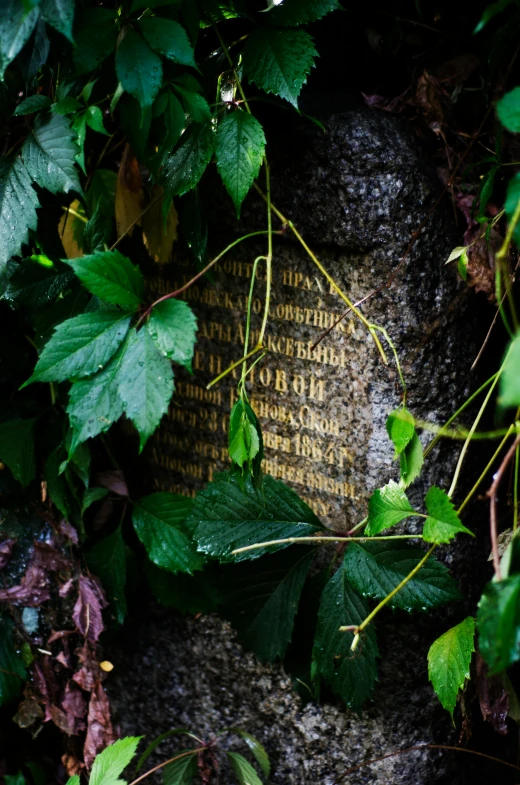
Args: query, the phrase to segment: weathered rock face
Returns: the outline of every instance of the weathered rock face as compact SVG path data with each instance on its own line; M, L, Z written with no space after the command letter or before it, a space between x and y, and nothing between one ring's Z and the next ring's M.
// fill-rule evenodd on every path
M284 238L275 238L273 281L266 338L267 354L247 377L251 403L263 428L266 458L263 470L293 487L327 524L344 530L364 516L369 494L393 475L392 452L385 429L386 416L401 402L401 391L390 347L379 333L390 363L385 366L367 329L352 312L313 349L315 343L345 309L345 305L288 229ZM273 202L296 224L328 272L354 303L388 283L418 228L428 215L439 191L405 126L390 117L365 110L332 117L326 124L326 135L313 127L300 136L295 160L273 165ZM254 259L267 251L265 237L239 244L220 261L211 281L190 287L184 295L199 318L199 337L193 364L194 376L179 379L175 401L152 444L155 488L193 494L228 464L226 438L240 367L208 391L205 385L243 355L246 313ZM471 355L467 346L461 351L454 323L465 308L466 292L459 289L453 269L443 266L453 242L442 212L432 215L392 284L361 306L368 319L386 329L396 346L409 388L408 405L419 418L442 420L466 388ZM265 228L265 204L254 198L245 207L243 220L233 226L227 201L222 221L212 234L217 252L242 234ZM265 297L265 264L259 261L251 304L252 326L249 349L257 344ZM151 284L157 295L180 288L189 278L179 259Z
M131 656L112 648L106 655L118 665L109 688L124 733L146 733L150 738L178 724L208 735L228 725L239 725L264 741L274 761L273 784L332 785L349 766L403 747L448 740L451 726L427 682L427 647L446 627L426 618L408 620L383 614L380 681L373 700L361 717L337 705L302 704L281 667L262 666L239 646L229 626L213 617L187 622L159 614L132 631ZM276 239L267 345L270 352L249 377L250 399L263 428L266 450L265 471L289 483L329 525L344 529L364 517L369 493L397 474L385 428L386 416L402 399L392 359L388 368L381 361L371 336L351 314L312 351L311 346L345 308L290 232ZM273 202L294 222L340 287L355 301L384 286L398 266L414 232L428 215L439 191L406 126L394 118L363 110L329 118L326 136L312 126L299 137L293 157L273 165ZM187 290L186 297L198 315L200 329L193 376L179 380L175 402L152 445L155 488L192 494L227 464L227 429L238 373L206 392L206 384L243 353L245 313L254 259L266 251L264 238L238 246L223 259L210 282ZM362 307L368 319L386 328L398 351L408 386L408 406L418 418L442 422L465 396L473 354L472 347L459 341L460 325L466 320L467 292L444 262L454 243L449 223L440 211L429 219L390 288L384 288ZM476 782L471 761L449 758L433 750L420 750L360 769L344 781L354 785L434 785ZM262 201L253 199L245 205L241 228L225 217L217 234L218 251L245 231L261 230L266 213ZM454 455L449 449L426 466L424 483L449 484ZM265 269L260 262L252 301L253 347L258 334L265 291ZM157 295L180 287L190 273L179 261L153 284ZM224 772L221 783L233 781Z

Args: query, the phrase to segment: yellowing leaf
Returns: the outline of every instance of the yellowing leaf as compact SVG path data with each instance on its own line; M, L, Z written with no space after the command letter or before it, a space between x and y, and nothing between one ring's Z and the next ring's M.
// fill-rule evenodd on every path
M137 159L131 151L130 146L126 145L120 166L116 186L115 209L117 232L118 238L126 233L131 236L135 225L140 223L139 219L143 209L143 201L144 197L141 176Z
M83 231L87 220L85 214L83 207L80 202L76 198L64 212L58 224L58 231L67 258L77 258L83 256L82 241Z
M155 262L162 264L167 263L170 259L173 245L177 238L177 230L179 219L175 207L172 202L164 224L162 216L163 202L161 187L155 186L152 191L151 206L142 218L143 240L148 252Z
M109 673L110 672L114 669L114 665L110 661L106 660L99 663L99 667L105 672Z

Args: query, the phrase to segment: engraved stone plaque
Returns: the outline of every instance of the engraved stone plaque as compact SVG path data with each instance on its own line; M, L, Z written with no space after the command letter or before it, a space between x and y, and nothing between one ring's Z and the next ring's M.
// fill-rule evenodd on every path
M369 320L385 328L396 345L408 385L408 405L416 416L441 420L464 394L471 357L459 355L452 321L463 317L466 293L460 290L452 270L444 265L450 249L449 229L438 213L427 218L438 191L434 177L425 172L411 133L394 118L365 110L329 118L326 135L314 128L303 133L296 160L273 166L273 201L296 225L331 276L354 303L379 289L361 308ZM365 515L367 498L374 488L396 475L391 446L385 431L386 416L400 403L402 393L390 347L382 339L389 365L383 363L370 333L352 312L315 347L315 343L346 309L345 305L289 230L274 239L273 278L265 345L267 351L248 375L247 393L263 430L265 457L262 470L290 485L328 525L344 530ZM175 398L150 447L155 489L192 495L229 464L227 449L229 417L241 371L240 366L208 390L208 383L243 355L247 306L255 257L266 253L267 239L259 236L235 246L214 268L211 280L199 281L182 294L198 316L198 340L193 361L193 375L177 373ZM222 206L223 224L211 233L215 254L242 234L265 228L265 204L252 197L236 225L229 219L231 203ZM192 267L181 253L150 284L154 299L181 287L194 275ZM257 343L265 299L265 262L258 263L251 305L250 349ZM398 266L415 230L426 219L426 225L404 263ZM439 467L435 481L440 482L448 466ZM396 269L395 281L386 287Z

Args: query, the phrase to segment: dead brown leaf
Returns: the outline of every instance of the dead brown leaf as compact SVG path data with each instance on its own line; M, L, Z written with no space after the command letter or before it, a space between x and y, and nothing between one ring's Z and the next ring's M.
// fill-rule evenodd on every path
M144 195L138 161L131 151L130 145L126 144L119 169L116 186L115 209L117 232L118 238L127 233L130 237L133 232L134 225L140 223L139 218L143 210Z
M106 607L108 603L100 583L94 576L89 577L81 574L78 580L78 597L73 610L73 619L78 629L84 637L93 642L97 641L104 628L102 616L102 609Z
M58 224L58 231L66 255L68 259L80 257L84 255L82 248L82 238L86 220L85 212L79 200L76 199L72 202L67 210L65 210Z
M10 539L6 539L0 543L0 570L4 568L8 563L11 557L13 548L17 540L13 538L8 538Z
M177 237L177 229L179 221L178 214L172 202L165 222L163 221L162 208L163 210L162 187L154 186L151 197L150 206L142 218L143 240L148 252L155 262L163 264L170 260L173 245Z
M95 648L93 644L86 640L83 646L75 652L82 666L79 671L74 674L73 679L84 691L91 692L94 688L95 684L99 681L100 673L99 664L95 655Z
M118 495L126 497L129 495L128 489L123 471L119 470L110 470L97 473L94 477L94 484L98 485L109 490Z
M116 740L116 735L113 729L110 716L110 709L108 699L99 680L92 691L89 706L87 724L87 733L84 748L84 758L87 769L90 769L97 754L107 746Z
M507 734L507 718L509 710L509 697L500 676L488 676L488 669L482 657L477 653L476 659L475 678L475 685L479 700L481 710L484 720L491 724L495 731L503 735Z
M477 225L467 230L464 236L464 243L468 246L467 255L468 260L467 271L467 283L478 292L483 292L491 303L496 303L495 270L495 256L502 243L502 238L496 230L492 229L488 238L480 236L485 232L485 226Z
M445 123L443 104L444 94L439 82L436 78L432 76L425 70L418 80L415 95L415 104L419 112L427 124L436 134L440 134L441 130Z

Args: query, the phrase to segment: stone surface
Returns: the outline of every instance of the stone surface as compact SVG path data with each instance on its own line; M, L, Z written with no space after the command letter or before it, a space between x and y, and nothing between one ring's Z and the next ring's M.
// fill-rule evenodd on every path
M266 458L263 470L291 485L328 525L344 530L364 516L369 494L397 472L385 428L386 417L402 398L391 350L380 334L390 364L384 365L368 330L351 312L313 351L311 347L346 307L288 229L283 237L275 237L272 292L265 343L269 351L248 376L249 398L263 428ZM436 181L427 168L406 125L389 116L366 110L335 116L326 120L327 134L309 125L298 135L292 157L273 163L273 201L298 227L334 280L354 302L388 283L418 227L427 218L438 193ZM243 354L245 318L254 259L267 251L264 237L240 243L220 261L211 281L195 284L183 294L198 315L199 331L192 376L179 374L176 397L150 448L156 488L192 494L228 465L227 444L228 421L240 372L239 368L208 391L205 385ZM365 317L386 329L398 351L407 383L409 408L420 418L441 422L464 396L473 354L467 344L462 349L457 337L467 301L467 290L444 263L454 243L442 209L431 216L391 287L380 292L363 304ZM265 228L265 206L257 197L245 204L241 222L230 220L231 204L225 200L212 236L216 252L246 232ZM157 296L181 287L192 274L180 255L151 286ZM249 348L256 346L265 299L265 264L259 261L252 301L252 331ZM449 462L441 461L434 480L440 484L446 483Z

